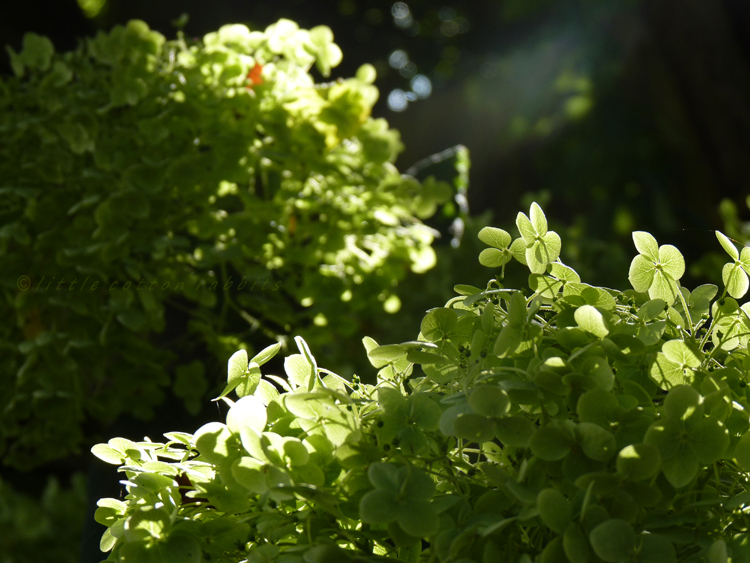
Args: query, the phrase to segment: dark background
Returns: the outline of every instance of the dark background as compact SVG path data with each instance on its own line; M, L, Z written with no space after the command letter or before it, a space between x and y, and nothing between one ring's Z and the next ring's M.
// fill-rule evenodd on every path
M750 193L750 5L747 0L476 0L472 2L414 0L409 2L281 0L271 2L216 0L107 0L98 14L88 18L76 0L4 2L0 9L0 42L20 51L23 34L32 31L50 37L59 52L74 49L82 38L137 17L170 38L177 32L173 21L183 13L190 14L184 32L197 38L230 22L261 29L285 16L305 28L328 24L345 56L331 77L350 76L366 61L376 66L381 97L374 112L400 131L406 148L396 165L404 171L419 160L458 144L467 145L472 155L470 206L474 216L490 209L493 225L510 229L517 213L535 200L542 203L552 227L563 235L563 260L575 268L586 282L627 288L627 267L634 253L629 232L647 229L661 243L677 244L690 264L718 247L711 230L726 228L718 209L725 197L735 203L742 219L749 215L745 199ZM90 477L90 497L117 496L115 469ZM423 99L410 92L414 76L428 78L433 91ZM86 531L90 561L97 561L100 530ZM706 272L693 267L687 287L704 280ZM414 97L403 111L395 111L388 101ZM11 73L7 57L0 57L0 74ZM28 481L41 480L41 475L28 475Z

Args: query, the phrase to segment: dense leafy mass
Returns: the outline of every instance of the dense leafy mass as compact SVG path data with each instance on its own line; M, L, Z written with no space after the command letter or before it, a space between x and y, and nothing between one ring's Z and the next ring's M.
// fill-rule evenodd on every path
M529 215L517 215L518 239L501 229L486 227L478 236L489 246L479 257L484 266L504 269L513 260L529 266L529 291L504 286L502 273L482 287L456 285L457 297L425 314L417 340L381 346L365 337L368 358L379 371L375 386L346 380L319 366L302 337L296 339L300 352L285 359L286 378L262 373L261 367L280 349L275 344L250 359L245 351L236 352L229 361L228 385L219 398L230 406L225 423L211 421L193 434L169 433L165 444L116 438L92 448L93 453L126 473L124 500L100 499L96 519L109 527L100 544L112 561L187 561L318 563L353 561L433 561L458 563L603 562L750 561L746 508L750 503L750 399L747 395L749 308L736 302L748 289L744 257L722 233L716 235L732 260L724 267L725 290L709 284L689 290L679 284L686 266L679 251L642 231L632 234L638 252L628 273L634 289L620 291L588 285L559 260L560 238L550 230L541 208L533 203Z
M304 31L287 19L258 32L232 24L199 40L167 39L138 20L89 40L73 53L55 53L50 40L28 33L21 53L10 52L16 76L0 82L0 269L3 273L0 312L9 321L0 326L0 412L0 454L5 462L24 468L67 454L81 442L81 419L109 420L125 409L142 418L151 417L168 384L193 412L200 408L209 385L206 366L191 360L208 355L224 359L234 350L284 338L294 324L313 343L336 352L329 336L312 329L327 325L338 338L355 333L358 320L378 319L400 307L394 286L410 271L423 272L434 265L433 231L420 222L451 197L449 185L400 175L392 163L401 148L398 133L369 115L378 95L373 66L363 65L353 78L316 84L311 69L326 77L343 56L325 25Z

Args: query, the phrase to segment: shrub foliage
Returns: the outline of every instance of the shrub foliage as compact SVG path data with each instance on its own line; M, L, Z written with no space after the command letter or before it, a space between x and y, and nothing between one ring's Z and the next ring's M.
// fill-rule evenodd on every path
M378 95L373 66L363 65L353 78L317 84L311 69L326 77L343 56L325 25L304 31L287 19L258 32L232 24L199 40L167 39L138 20L86 41L76 52L57 54L48 39L27 33L21 53L10 52L16 76L0 82L0 266L3 274L0 310L8 321L0 327L0 412L0 455L5 463L26 468L66 454L80 445L82 419L110 420L125 409L141 418L150 418L169 384L190 410L197 412L210 384L196 349L225 360L234 350L284 338L295 325L312 344L330 345L315 327L328 325L337 338L354 334L358 320L376 319L400 306L394 287L409 271L423 272L434 265L433 231L420 222L451 197L449 185L402 176L392 164L401 147L398 133L369 115ZM167 325L178 333L156 337Z
M529 215L517 214L518 237L489 226L478 235L488 246L479 260L499 273L483 287L456 285L456 298L426 313L416 341L382 345L364 338L368 359L379 372L375 386L346 380L319 366L303 338L295 338L300 352L284 359L285 377L263 373L262 366L280 349L276 344L250 358L242 349L228 360L228 385L219 399L229 405L226 422L210 422L192 434L169 432L166 444L117 438L93 447L93 454L120 467L127 492L124 500L100 499L96 519L108 527L101 544L111 561L198 561L313 563L352 561L433 561L459 563L602 562L750 561L746 506L750 504L750 430L747 387L749 322L748 305L736 302L748 290L746 257L721 232L716 234L731 260L724 268L724 290L708 284L689 290L679 283L686 267L679 251L642 231L632 234L637 251L629 272L633 288L622 291L588 285L559 260L560 239L549 227L540 206L532 204ZM513 261L529 268L528 288L504 287L503 271Z

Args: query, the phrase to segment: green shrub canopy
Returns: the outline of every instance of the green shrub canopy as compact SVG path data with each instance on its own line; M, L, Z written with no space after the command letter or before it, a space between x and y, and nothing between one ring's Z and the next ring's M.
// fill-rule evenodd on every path
M354 334L359 323L399 309L395 286L409 271L423 272L434 265L433 230L420 223L451 197L449 185L400 175L392 163L401 148L398 133L369 115L378 95L373 66L363 65L353 78L317 84L310 73L313 66L325 77L343 56L325 25L304 31L287 19L258 32L232 24L193 42L181 35L169 41L139 20L87 41L75 52L56 54L48 39L27 33L21 53L10 52L16 77L0 81L0 266L3 272L2 315L8 321L0 329L3 362L0 366L0 454L4 462L25 468L67 454L80 444L83 417L106 422L125 410L145 419L152 416L175 372L174 391L193 413L199 409L210 383L202 363L193 361L204 350L223 362L237 348L251 349L260 341L284 340L293 326L300 327L311 344L329 345L314 328L326 325L338 339ZM184 334L153 337L164 330L169 313L186 316Z
M550 230L541 208L533 203L529 215L518 214L519 239L498 228L484 228L478 236L490 247L479 256L484 265L501 269L514 259L530 268L528 289L504 287L502 273L481 288L462 284L447 305L427 311L415 341L381 346L365 337L367 355L379 374L375 386L346 380L319 366L304 339L295 338L300 352L285 358L286 378L262 373L262 367L279 349L274 345L251 358L241 350L229 360L228 386L220 398L230 406L225 422L210 422L192 434L169 432L166 443L137 442L116 438L92 448L94 454L125 472L125 500L101 499L96 519L109 527L100 544L112 561L339 563L343 561L433 561L457 563L603 562L750 561L745 509L750 503L750 430L747 385L750 320L747 307L736 302L747 290L743 257L723 234L716 234L732 260L725 268L725 291L706 284L690 291L680 284L685 264L679 251L640 231L633 235L638 253L629 269L633 288L622 291L588 285L559 260L560 238Z

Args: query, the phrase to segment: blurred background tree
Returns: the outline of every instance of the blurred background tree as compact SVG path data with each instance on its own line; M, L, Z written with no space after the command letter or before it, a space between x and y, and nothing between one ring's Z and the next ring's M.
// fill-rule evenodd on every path
M402 2L372 0L241 2L229 1L57 0L7 3L0 10L0 42L19 50L23 33L30 31L49 36L59 52L75 48L78 39L138 17L169 37L182 25L187 35L199 37L227 23L243 23L258 30L285 16L307 28L322 24L330 26L346 57L333 76L352 76L362 62L376 65L381 96L374 112L400 131L406 148L396 165L403 171L424 158L461 142L472 154L470 208L475 216L491 210L493 225L510 225L517 209L535 199L545 207L552 226L568 240L563 258L591 283L624 287L626 266L633 254L631 230L650 230L661 243L677 244L691 263L715 246L712 231L731 221L738 237L750 214L744 201L750 190L750 5L746 0L608 0L479 0L472 2L417 0ZM447 290L456 282L479 283L459 267L438 272ZM462 251L467 264L477 259L468 247ZM0 72L10 73L8 58L4 58ZM692 284L706 270L694 269Z

